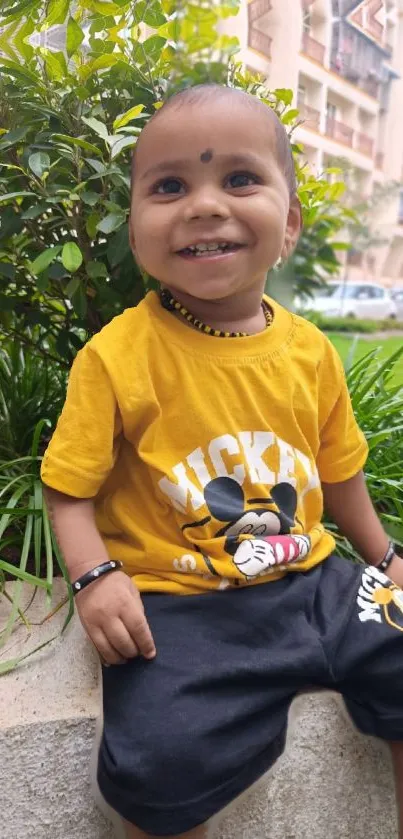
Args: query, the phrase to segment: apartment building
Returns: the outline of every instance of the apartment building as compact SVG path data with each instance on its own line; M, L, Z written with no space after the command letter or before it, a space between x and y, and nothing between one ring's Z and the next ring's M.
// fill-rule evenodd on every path
M403 193L389 185L402 181L403 151L403 0L242 0L241 13L230 22L231 31L238 36L241 44L240 60L264 75L270 88L289 87L295 91L295 100L303 121L293 136L304 146L304 155L314 173L320 173L336 160L341 160L351 201L355 204L381 195L370 215L373 245L362 250L352 250L347 259L348 278L381 281L388 286L403 286Z

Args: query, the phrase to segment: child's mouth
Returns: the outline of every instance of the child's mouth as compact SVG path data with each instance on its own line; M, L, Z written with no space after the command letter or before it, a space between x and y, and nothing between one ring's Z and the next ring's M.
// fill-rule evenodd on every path
M195 259L204 261L222 259L226 257L232 256L245 246L239 243L227 242L215 242L211 243L201 243L184 248L177 252L178 255L186 259Z

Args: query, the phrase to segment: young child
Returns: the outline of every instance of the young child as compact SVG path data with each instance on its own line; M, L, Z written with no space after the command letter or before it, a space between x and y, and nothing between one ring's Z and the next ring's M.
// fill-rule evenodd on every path
M269 108L246 93L214 85L202 85L177 94L151 119L140 136L133 163L130 229L132 248L138 263L160 282L161 293L150 292L138 306L125 311L88 342L73 364L64 409L43 462L42 474L52 521L73 582L79 616L103 663L104 725L97 776L103 796L125 822L128 839L150 836L205 837L207 821L273 765L284 746L288 709L297 692L312 684L340 691L360 731L381 737L392 744L400 807L403 811L403 560L397 556L371 505L363 474L368 447L355 421L340 360L328 340L315 327L263 295L267 271L292 253L302 226L290 145L280 122ZM368 565L355 565L332 555L336 542L322 526L323 504Z

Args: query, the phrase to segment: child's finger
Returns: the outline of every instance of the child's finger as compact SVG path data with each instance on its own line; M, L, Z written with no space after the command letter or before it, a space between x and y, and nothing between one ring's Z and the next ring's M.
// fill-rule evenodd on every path
M102 632L94 632L91 638L104 664L109 665L125 664L127 659L117 651Z
M121 617L128 632L138 648L141 655L148 659L155 657L156 650L152 634L143 611L137 610L131 610Z
M114 619L104 629L108 641L115 650L121 655L128 659L134 658L140 653L137 645L129 633L126 627L121 619Z

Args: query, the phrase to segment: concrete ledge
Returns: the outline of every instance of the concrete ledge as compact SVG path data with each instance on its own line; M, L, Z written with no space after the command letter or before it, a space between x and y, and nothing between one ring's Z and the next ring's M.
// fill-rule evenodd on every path
M101 706L98 661L78 622L74 620L63 637L10 674L0 677L0 743L1 839L117 839L120 833L111 826L108 810L100 811L90 776L94 758L94 737ZM362 736L353 728L338 697L330 693L316 693L299 697L292 707L286 753L259 786L242 797L226 813L221 825L211 829L213 839L367 839L397 839L393 778L388 750L382 743ZM31 648L56 632L65 616L62 609L49 624L33 627L31 638L27 640L25 630L18 630L1 659L16 655L20 648ZM32 622L43 617L44 607L39 594L30 613ZM0 598L0 626L10 607ZM56 586L55 602L60 601L64 590L61 582Z

